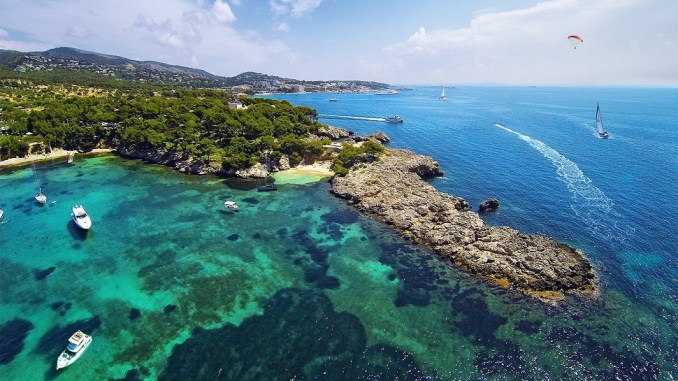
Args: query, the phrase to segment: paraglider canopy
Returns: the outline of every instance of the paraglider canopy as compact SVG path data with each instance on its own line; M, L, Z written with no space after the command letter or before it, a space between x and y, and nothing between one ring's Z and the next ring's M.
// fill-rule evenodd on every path
M574 49L576 49L578 45L582 43L583 41L583 40L580 36L576 35L572 35L568 36L568 39L572 45Z

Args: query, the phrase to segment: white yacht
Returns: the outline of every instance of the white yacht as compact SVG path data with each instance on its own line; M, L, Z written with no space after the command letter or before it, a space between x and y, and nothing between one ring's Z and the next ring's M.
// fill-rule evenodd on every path
M47 199L46 195L43 194L41 188L40 188L39 192L35 195L35 199L38 203L43 204L45 204L47 200Z
M80 358L91 343L93 339L92 336L86 334L78 330L69 339L69 343L64 351L58 356L56 368L58 370L70 365Z
M403 123L404 120L398 115L394 115L386 118L385 119L386 122L391 123Z
M235 210L235 211L239 210L239 207L235 201L226 201L225 200L224 205L227 209Z
M75 224L79 227L85 230L90 230L92 223L90 218L85 211L82 205L73 205L71 216Z

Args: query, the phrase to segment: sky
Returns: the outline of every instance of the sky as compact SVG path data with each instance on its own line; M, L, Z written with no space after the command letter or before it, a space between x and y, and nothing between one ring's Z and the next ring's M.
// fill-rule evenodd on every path
M364 80L400 84L430 84L625 85L678 86L678 0L668 0L289 0L1 0L0 5L0 48L26 52L68 47L140 60L149 60L201 69L217 75L232 76L249 71L303 80ZM584 41L575 50L567 39L568 35L579 35Z

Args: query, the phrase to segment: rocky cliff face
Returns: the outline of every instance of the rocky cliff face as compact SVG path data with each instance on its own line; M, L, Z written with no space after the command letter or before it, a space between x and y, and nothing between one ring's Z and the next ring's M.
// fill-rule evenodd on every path
M388 149L387 154L377 161L352 169L347 176L332 178L332 193L354 205L359 211L372 215L392 226L407 239L430 248L434 252L449 259L460 269L479 275L505 287L513 288L545 300L561 299L566 292L595 293L595 274L590 264L581 252L551 238L524 234L508 227L487 227L464 199L442 193L422 179L442 175L437 162L430 158L404 150Z

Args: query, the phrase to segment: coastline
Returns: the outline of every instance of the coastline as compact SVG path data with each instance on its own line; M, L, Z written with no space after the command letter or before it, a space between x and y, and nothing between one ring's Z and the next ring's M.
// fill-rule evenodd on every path
M91 151L84 153L80 153L76 151L69 151L62 149L55 149L51 152L47 154L32 154L19 158L18 157L0 161L0 169L26 166L38 162L59 159L63 159L67 158L70 152L76 152L76 156L89 156L113 152L112 151L114 150L106 148L107 149L94 149Z

